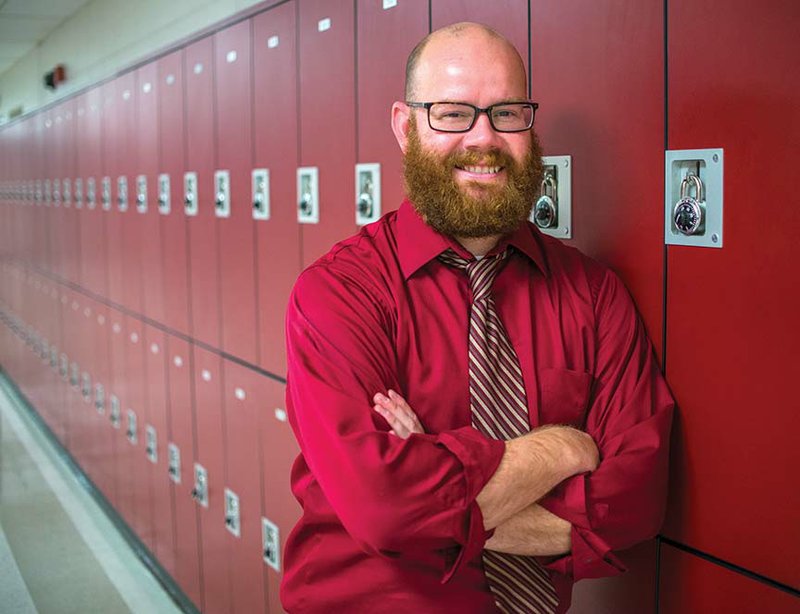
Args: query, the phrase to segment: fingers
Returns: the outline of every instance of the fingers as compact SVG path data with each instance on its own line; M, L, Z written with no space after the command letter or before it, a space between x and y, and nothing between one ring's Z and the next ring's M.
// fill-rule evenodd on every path
M404 439L408 437L413 433L424 433L424 430L416 415L404 399L393 390L388 390L388 397L380 393L376 394L373 399L375 403L374 410L384 417L392 429L391 433Z

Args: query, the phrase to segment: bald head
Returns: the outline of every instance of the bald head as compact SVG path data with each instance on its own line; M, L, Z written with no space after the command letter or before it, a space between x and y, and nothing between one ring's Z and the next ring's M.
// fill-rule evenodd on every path
M422 65L429 60L431 55L438 56L429 52L449 46L457 47L468 43L487 48L496 48L504 57L505 61L513 65L512 70L518 70L525 84L527 80L524 64L516 48L502 35L485 25L471 22L461 22L446 26L429 34L418 43L409 56L406 66L405 95L405 100L414 100L417 94L419 75Z

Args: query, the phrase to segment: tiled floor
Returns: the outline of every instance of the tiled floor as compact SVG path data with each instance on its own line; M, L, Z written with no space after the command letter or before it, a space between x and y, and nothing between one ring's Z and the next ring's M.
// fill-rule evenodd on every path
M181 611L132 550L34 421L6 390L0 374L0 614L55 613L59 614L100 612L110 614L133 612L167 614Z

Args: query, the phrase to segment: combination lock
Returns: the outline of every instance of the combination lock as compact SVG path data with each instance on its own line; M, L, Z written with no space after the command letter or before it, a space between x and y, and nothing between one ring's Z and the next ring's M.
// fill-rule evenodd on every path
M680 233L687 236L702 234L705 229L705 204L703 200L703 185L701 179L693 173L689 173L681 182L680 191L680 199L675 205L673 211L673 221L675 226ZM695 186L695 197L689 196L691 184Z
M554 177L551 172L546 172L541 185L541 196L537 201L534 208L534 220L537 226L543 229L554 228L558 226L557 203L557 185Z

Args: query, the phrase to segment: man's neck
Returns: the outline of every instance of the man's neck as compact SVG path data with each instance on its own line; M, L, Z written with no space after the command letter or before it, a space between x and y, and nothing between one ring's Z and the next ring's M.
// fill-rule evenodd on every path
M475 256L480 257L484 256L497 245L502 235L490 235L492 236L474 238L456 237L456 239L461 245Z

